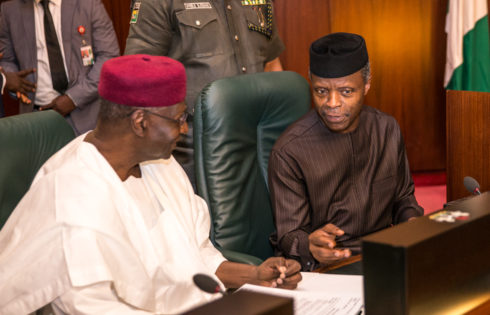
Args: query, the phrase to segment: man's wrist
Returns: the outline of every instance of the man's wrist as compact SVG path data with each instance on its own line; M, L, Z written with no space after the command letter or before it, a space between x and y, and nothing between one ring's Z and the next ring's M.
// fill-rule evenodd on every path
M252 267L249 274L249 280L260 280L260 273L259 266L250 266Z
M68 92L65 92L65 94L62 94L68 97L71 101L75 107L76 109L78 106L78 105L70 95Z

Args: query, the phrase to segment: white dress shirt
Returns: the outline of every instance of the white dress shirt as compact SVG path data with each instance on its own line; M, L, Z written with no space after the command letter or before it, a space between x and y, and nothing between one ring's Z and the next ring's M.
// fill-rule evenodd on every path
M3 96L4 90L4 88L6 84L6 78L4 74L2 73L0 73L0 76L1 74L3 80L2 81L1 93Z
M40 0L34 0L34 12L37 53L37 85L34 102L35 104L40 106L49 104L53 99L60 95L53 87L50 71L49 61L44 30L44 10ZM51 13L62 55L66 74L68 75L64 53L61 26L61 6L62 0L50 0L49 7Z

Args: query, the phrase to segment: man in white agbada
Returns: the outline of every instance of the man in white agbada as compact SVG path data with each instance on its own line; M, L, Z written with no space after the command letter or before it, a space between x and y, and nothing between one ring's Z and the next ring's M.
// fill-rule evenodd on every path
M30 188L0 232L0 314L27 314L51 303L55 314L175 314L211 300L214 296L202 292L193 285L192 276L197 273L213 274L225 287L237 287L245 283L294 288L301 279L297 262L278 257L268 259L258 267L229 262L214 248L209 239L210 220L207 207L203 200L196 196L184 172L171 155L180 134L186 132L185 95L185 71L183 65L169 58L143 55L135 55L115 58L105 63L102 69L99 90L102 102L96 129L75 139L46 162L37 175Z

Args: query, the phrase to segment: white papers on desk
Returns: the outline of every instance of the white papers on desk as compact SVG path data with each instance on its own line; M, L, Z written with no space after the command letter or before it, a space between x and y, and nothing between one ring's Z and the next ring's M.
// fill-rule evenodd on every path
M268 294L293 298L294 302L294 315L358 315L363 306L363 289L362 276L325 274L305 272L301 272L303 279L299 284L297 290L289 290L265 287L246 284L238 290L245 290Z

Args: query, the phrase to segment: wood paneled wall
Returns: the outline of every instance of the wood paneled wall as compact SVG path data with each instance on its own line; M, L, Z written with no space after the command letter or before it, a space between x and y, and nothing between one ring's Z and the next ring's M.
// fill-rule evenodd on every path
M490 126L489 122L490 116L490 92L447 91L447 98L447 200L453 200L465 197L470 194L465 188L463 183L465 176L470 176L476 179L481 186L481 192L490 191Z
M307 77L308 69L308 50L312 41L331 32L351 32L361 34L366 40L372 67L372 81L370 91L366 99L366 103L394 116L400 124L405 140L411 169L417 171L445 169L445 104L443 84L446 37L444 28L447 0L308 0L296 1L276 0L275 4L277 19L282 37L287 47L281 59L286 69L295 71Z
M131 10L130 6L131 4L131 0L101 0L105 6L109 16L112 19L115 31L117 35L121 54L124 52L125 45L128 34L129 28L129 23L131 15Z
M297 72L306 78L308 77L309 54L310 44L315 40L326 34L330 33L330 0L303 0L299 1L275 0L275 13L280 35L286 47L280 58L285 69Z

